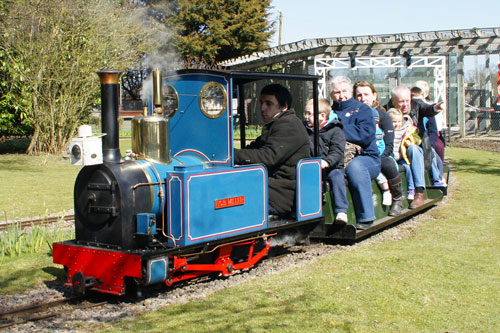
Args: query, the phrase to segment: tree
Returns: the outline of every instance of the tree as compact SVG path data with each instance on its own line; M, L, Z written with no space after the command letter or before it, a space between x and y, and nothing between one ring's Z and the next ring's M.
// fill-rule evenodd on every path
M2 54L9 65L2 67L2 72L6 73L16 82L21 82L18 98L10 101L12 106L19 109L33 127L34 131L28 153L41 152L58 153L65 148L78 125L87 118L92 109L99 100L99 82L95 74L96 70L107 68L126 70L139 61L143 55L159 45L156 35L165 30L163 25L151 20L144 22L147 17L142 10L123 5L120 1L106 0L97 1L75 0L52 1L48 0L17 0L10 2L2 2L7 6L1 7L2 23L0 30L3 37L1 50L11 50Z
M166 12L165 22L169 26L173 26L176 33L175 44L179 52L187 63L193 62L202 62L210 64L216 62L247 54L267 48L269 39L273 33L273 24L268 21L271 0L176 0L170 12Z

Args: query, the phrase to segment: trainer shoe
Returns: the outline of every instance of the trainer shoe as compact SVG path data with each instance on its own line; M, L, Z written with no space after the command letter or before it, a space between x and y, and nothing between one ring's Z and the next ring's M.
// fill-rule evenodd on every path
M335 221L339 223L344 223L345 225L348 221L348 217L346 213L344 212L340 212L336 214Z
M446 187L447 185L445 181L443 180L437 180L439 181L434 181L433 184L433 186L440 187Z
M387 191L383 191L382 196L382 205L387 206L391 206L392 202L392 196L389 190L385 190Z
M369 222L358 222L356 226L356 229L361 230L365 230L371 227L372 227L373 223L373 221Z
M408 189L407 199L409 200L413 200L415 197L415 191L414 189L410 189L409 191Z

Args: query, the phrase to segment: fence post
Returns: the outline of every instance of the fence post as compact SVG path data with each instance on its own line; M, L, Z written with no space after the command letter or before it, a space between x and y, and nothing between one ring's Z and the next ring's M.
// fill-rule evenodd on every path
M486 109L489 109L492 105L492 89L491 78L490 61L489 53L485 53L485 69L484 73L485 87L485 94L484 99L485 97L484 105ZM485 128L487 134L492 129L491 126L491 120L492 114L493 113L489 112L487 114Z
M457 95L458 121L460 129L460 138L464 138L466 133L465 122L465 100L464 77L464 50L462 45L457 45L457 63L458 67L457 74Z

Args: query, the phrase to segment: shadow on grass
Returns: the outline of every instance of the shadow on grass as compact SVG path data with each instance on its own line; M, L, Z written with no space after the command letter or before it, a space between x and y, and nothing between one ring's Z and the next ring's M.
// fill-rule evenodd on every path
M12 289L19 290L19 286L30 287L34 281L33 276L39 276L44 280L43 283L53 290L55 285L63 285L65 281L65 274L64 269L60 269L53 267L48 266L43 268L42 267L42 271L54 277L55 278L51 280L45 276L43 278L39 273L40 269L39 267L35 267L24 269L16 270L10 274L6 277L0 278L0 290L8 290Z
M24 153L25 153L28 147L30 142L30 138L15 138L13 139L8 139L4 141L0 141L0 154Z
M470 159L458 159L452 163L453 171L482 174L487 175L500 175L500 164L498 164L498 161L491 160L494 164L486 164L483 162L478 162L474 160Z

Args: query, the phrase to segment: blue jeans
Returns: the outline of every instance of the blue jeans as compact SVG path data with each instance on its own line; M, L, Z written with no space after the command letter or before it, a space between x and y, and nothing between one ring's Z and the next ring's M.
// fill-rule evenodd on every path
M344 169L334 169L328 173L327 178L331 185L333 196L334 206L334 210L337 214L341 212L347 213L349 204L347 200L345 180L345 174Z
M358 222L370 222L375 220L374 206L372 196L372 184L371 180L376 178L380 172L381 168L380 158L377 156L369 156L364 155L355 157L347 167L346 172L349 183L349 186Z
M415 187L421 187L425 188L425 171L424 162L423 151L421 147L416 145L409 146L407 151L410 162L410 166L413 178L414 184L415 182Z
M441 159L434 149L433 147L432 149L433 153L433 157L431 169L431 177L433 182L438 181L440 181L443 177L443 165Z
M415 190L415 182L414 184L412 172L410 167L404 160L400 160L399 162L405 169L405 174L407 181L408 186L408 190Z

